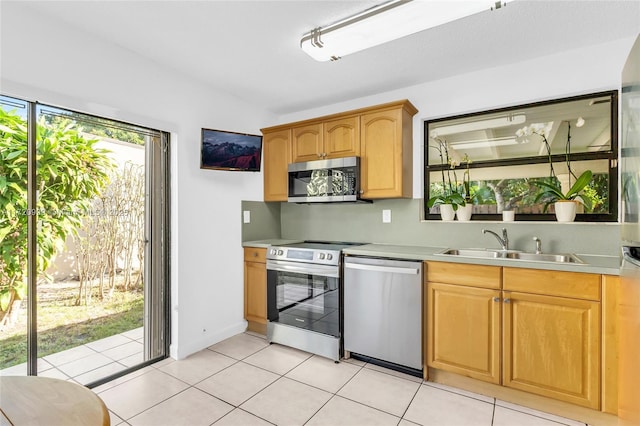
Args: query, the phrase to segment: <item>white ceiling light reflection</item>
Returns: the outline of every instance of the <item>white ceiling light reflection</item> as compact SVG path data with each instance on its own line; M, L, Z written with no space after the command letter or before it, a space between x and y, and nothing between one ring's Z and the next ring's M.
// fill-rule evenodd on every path
M497 147L497 146L516 145L520 143L514 138L496 138L494 139L486 139L476 140L462 141L454 142L450 143L450 147L456 150L466 150Z
M430 132L430 137L434 138L449 135L474 131L499 128L522 124L526 122L526 116L523 114L519 114L515 115L512 115L490 119L471 122L438 127L434 129Z

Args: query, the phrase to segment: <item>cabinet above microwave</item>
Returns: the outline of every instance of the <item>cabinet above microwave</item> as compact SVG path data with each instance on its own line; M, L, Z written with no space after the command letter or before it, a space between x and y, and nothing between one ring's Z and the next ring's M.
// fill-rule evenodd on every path
M360 195L362 199L412 198L413 164L412 118L418 111L408 100L394 102L293 123L262 129L264 150L264 201L289 201L289 164L309 160L326 159L359 156L360 160Z

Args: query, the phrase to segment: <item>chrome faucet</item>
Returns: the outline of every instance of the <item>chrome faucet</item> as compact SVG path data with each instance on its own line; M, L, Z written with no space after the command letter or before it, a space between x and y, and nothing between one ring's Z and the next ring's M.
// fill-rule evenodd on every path
M533 240L536 243L535 254L542 254L542 248L541 243L542 245L540 238L539 239L536 235L535 237L534 235Z
M495 237L499 242L502 248L502 250L509 250L509 242L508 238L507 229L503 227L502 232L502 238L496 233L490 230L484 229L482 229L482 233L484 234L488 233L494 235Z

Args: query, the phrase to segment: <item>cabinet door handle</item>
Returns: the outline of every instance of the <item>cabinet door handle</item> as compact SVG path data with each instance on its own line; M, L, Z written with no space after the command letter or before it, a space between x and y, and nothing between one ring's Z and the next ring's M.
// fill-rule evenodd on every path
M498 297L494 297L493 300L495 302L500 302L500 298Z
M511 302L510 298L505 298L504 301L504 303L509 303Z

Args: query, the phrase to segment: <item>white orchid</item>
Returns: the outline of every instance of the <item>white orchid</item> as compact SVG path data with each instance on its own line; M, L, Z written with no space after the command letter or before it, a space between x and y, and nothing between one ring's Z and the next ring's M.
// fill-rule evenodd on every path
M532 123L531 125L522 127L515 132L516 137L520 139L528 139L526 137L531 135L536 134L545 138L549 136L553 123L554 122L547 122L545 123ZM524 141L528 143L528 140Z
M555 172L553 167L551 149L549 142L547 138L550 134L553 125L553 121L549 122L539 123L533 123L528 126L525 126L519 129L515 133L517 143L530 143L529 137L535 134L541 137L547 152L550 166L550 176L555 177Z

